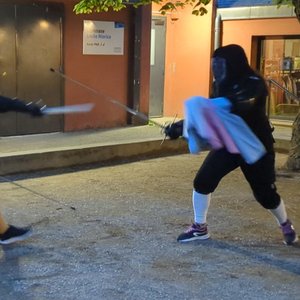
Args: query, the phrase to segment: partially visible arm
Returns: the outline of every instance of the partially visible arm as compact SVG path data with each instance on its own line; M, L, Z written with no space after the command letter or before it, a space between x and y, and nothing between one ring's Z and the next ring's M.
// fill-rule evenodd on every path
M33 103L28 103L27 105L24 101L17 99L12 99L7 97L1 96L0 97L0 112L5 112L12 111L28 113L34 116L39 116L43 115L43 114L39 106Z
M2 112L13 111L17 111L22 112L27 111L27 108L25 103L24 102L17 99L12 99L7 97L1 96L0 97L0 111Z
M227 98L231 101L232 105L232 112L244 112L251 109L255 105L265 105L265 103L256 103L260 99L264 99L268 94L266 86L264 80L259 77L254 76L250 76L243 82L234 86L231 91L228 95Z

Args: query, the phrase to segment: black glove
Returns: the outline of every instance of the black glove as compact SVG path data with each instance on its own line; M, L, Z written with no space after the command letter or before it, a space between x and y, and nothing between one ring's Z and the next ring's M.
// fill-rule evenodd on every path
M164 134L171 139L176 139L183 135L183 124L184 120L181 120L179 121L166 126L164 129Z
M38 116L42 116L43 114L43 113L40 106L31 102L31 103L26 104L26 111L31 114L31 115L35 117Z

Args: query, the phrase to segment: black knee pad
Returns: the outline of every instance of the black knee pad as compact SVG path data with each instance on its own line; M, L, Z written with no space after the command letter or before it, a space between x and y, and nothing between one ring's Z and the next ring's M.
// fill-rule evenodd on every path
M268 185L260 186L256 186L253 188L253 192L256 199L264 208L269 209L276 209L280 203L280 197L277 191L275 184L270 184Z
M208 180L204 180L196 177L194 180L193 185L195 191L201 194L205 194L206 195L211 193L216 189L217 185L212 183L208 182Z

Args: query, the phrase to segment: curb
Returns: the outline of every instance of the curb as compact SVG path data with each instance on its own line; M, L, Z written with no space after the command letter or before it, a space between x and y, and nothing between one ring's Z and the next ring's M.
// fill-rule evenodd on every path
M6 175L29 172L63 168L93 164L113 164L165 156L189 153L187 144L184 139L179 139L175 140L165 140L162 145L162 140L157 140L125 143L110 145L96 145L84 147L55 149L40 151L33 151L9 155L0 157L0 175ZM281 153L288 153L290 144L290 140L276 139L275 147L275 151Z
M275 151L280 153L284 153L288 154L289 152L290 146L290 142L289 140L281 139L275 139L275 142L274 147Z
M59 149L49 150L18 154L0 157L0 175L6 175L27 172L46 170L91 164L108 163L118 163L128 161L180 154L188 152L187 143L182 139L176 140L165 140L163 145L161 140L148 141L110 145L103 145L66 149L67 148Z

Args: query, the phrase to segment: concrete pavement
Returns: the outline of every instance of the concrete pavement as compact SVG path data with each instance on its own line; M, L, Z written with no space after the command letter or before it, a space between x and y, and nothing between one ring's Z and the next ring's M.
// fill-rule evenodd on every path
M238 168L225 177L213 195L207 221L211 236L210 240L181 244L176 241L178 234L185 230L192 220L192 203L191 199L193 179L207 152L199 155L184 154L95 168L77 167L5 176L14 182L1 182L1 210L9 222L19 226L31 224L33 228L33 236L26 241L0 247L0 300L219 300L275 300L300 299L300 275L299 244L292 246L283 245L281 232L271 214L254 201L250 188ZM286 160L286 155L278 152L276 160L278 174L277 187L285 202L289 215L296 229L300 230L299 189L300 174L279 170ZM77 210L70 209L73 205Z
M163 137L159 127L147 125L145 126L140 126L112 129L99 130L65 133L56 133L33 135L9 137L0 137L0 175L4 175L24 172L73 166L87 164L92 164L112 162L118 162L124 160L133 160L137 158L148 157L154 157L184 153L189 152L186 143L182 138L174 141L166 140L162 143ZM277 151L282 152L287 152L289 148L289 144L291 136L291 127L281 125L276 127L274 134L276 142L275 146ZM171 118L157 118L155 121L162 124L172 120Z
M297 299L300 293L299 280L300 273L299 254L299 244L289 247L283 245L281 233L272 216L254 201L250 190L239 169L224 178L214 195L208 217L211 240L183 244L176 243L176 238L190 222L192 217L191 194L193 178L206 153L198 155L176 155L98 168L101 164L188 152L185 140L165 141L161 146L162 136L158 127L141 126L117 129L70 133L59 133L7 138L0 138L0 161L1 177L1 210L9 222L18 226L33 225L33 237L25 241L0 247L0 300L61 300L109 300L116 299L175 300L222 299L275 300ZM285 201L289 216L293 221L296 229L300 230L299 191L299 174L281 169L287 158L286 154L278 153L276 163L278 174L277 187ZM276 148L280 151L287 151L292 128L280 126L275 129ZM86 163L92 164L92 168L78 165ZM6 174L36 171L29 173L10 175Z

